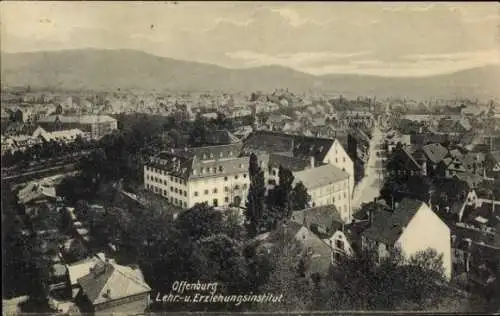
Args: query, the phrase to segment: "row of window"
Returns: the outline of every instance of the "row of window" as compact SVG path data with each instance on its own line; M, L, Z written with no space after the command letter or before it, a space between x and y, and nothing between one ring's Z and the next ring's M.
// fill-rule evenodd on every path
M165 179L162 180L161 178L152 176L153 175L146 175L147 180L150 180L157 183L167 185L167 180ZM171 176L170 178L171 182L177 183L179 184L186 185L187 183L187 181L182 179L176 178Z
M160 194L168 199L168 197L167 190L156 187L148 184L146 188L150 191L154 192L155 193ZM180 207L187 207L187 202L180 199L174 198L175 197L170 197L169 199L170 203ZM187 196L187 192L185 190L184 192L184 196Z
M234 186L234 190L247 189L248 187L248 185L246 183L241 186L237 185ZM212 192L213 194L217 194L218 193L218 189L217 188L213 188ZM229 192L230 190L230 188L226 186L225 188L224 186L224 192ZM210 191L208 190L210 189L205 189L204 191L204 195L208 195ZM196 198L199 194L198 191L194 191L194 195Z
M151 171L152 173L156 173L160 175L167 176L168 174L168 172L164 170L158 169L151 167L145 166L146 171ZM170 181L176 183L186 185L187 183L187 181L186 180L171 176L170 177ZM156 177L150 176L151 180L162 183L161 182L162 180ZM166 184L166 180L164 180L164 184Z
M214 153L209 153L208 156L205 152L203 155L202 153L202 159L214 158ZM231 157L233 156L233 152L232 151L228 151L227 154L227 156ZM219 156L220 158L224 157L224 152L220 151L222 152L219 152Z

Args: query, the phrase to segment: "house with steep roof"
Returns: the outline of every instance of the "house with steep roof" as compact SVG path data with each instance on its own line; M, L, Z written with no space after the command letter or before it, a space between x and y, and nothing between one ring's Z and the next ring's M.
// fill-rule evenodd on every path
M86 271L85 275L81 276L77 281L80 291L74 299L82 312L87 313L99 314L104 313L119 313L136 314L143 313L147 307L149 302L149 294L151 290L150 286L146 283L140 269L119 265L112 260L99 260Z
M349 240L345 233L345 222L343 221L334 204L325 206L310 208L292 212L291 220L308 228L331 247L333 254L333 264L340 262L345 257L353 256L354 252Z
M337 167L330 164L325 164L325 165L307 169L296 172L292 172L294 176L294 183L302 182L307 189L308 193L311 197L312 206L335 205L341 217L344 222L350 222L352 218L350 185L350 178L348 174Z
M459 222L463 220L464 211L467 206L471 206L476 207L478 200L475 190L466 182L456 178L451 178L449 179L443 178L435 181L435 191L431 201L434 209L442 216Z
M447 156L448 158L449 153L448 149L439 143L432 143L423 146L415 151L413 154L413 156L417 162L418 162L423 168L425 164L426 175L432 176L436 175L436 170L440 162L442 162Z
M285 243L291 239L297 241L302 249L301 252L308 268L304 275L312 277L317 276L321 277L327 275L332 265L332 249L327 243L306 227L293 221L278 226L274 231L269 232L259 235L254 238L256 245L256 249L258 253L268 254L272 252L275 247L283 247Z
M485 178L492 180L496 179L499 180L500 178L500 151L493 151L491 152L490 152L486 155L484 164L485 168Z
M392 249L399 248L405 257L409 257L419 252L429 249L434 249L437 253L442 255L443 265L447 278L451 277L452 266L451 259L451 237L450 228L431 210L427 204L421 201L405 198L399 204L392 212L386 211L381 211L371 212L368 227L361 233L363 249L374 249L379 257L385 257L389 255Z
M425 164L421 165L408 150L401 146L394 149L388 158L387 162L386 171L389 175L399 177L404 176L406 177L416 175L425 175L426 171Z
M320 138L265 131L255 131L245 140L243 148L243 153L264 153L268 154L277 153L287 154L299 159L310 161L311 157L314 157L314 161L329 164L337 167L349 175L349 192L352 192L354 187L354 164L338 138L333 139L325 138Z

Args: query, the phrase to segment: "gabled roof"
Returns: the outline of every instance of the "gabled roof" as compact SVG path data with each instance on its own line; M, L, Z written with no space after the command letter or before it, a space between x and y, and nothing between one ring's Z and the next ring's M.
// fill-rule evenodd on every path
M387 168L391 170L407 170L418 171L422 169L419 164L415 159L406 149L402 148L398 148L393 151L390 157L387 166Z
M321 225L330 233L337 228L342 225L343 222L338 211L334 205L327 205L318 207L310 208L293 212L291 217L292 221L305 226L307 228L311 229L311 225Z
M330 164L326 164L318 167L307 169L293 173L295 179L295 183L302 182L307 189L314 189L345 180L349 178L348 174L337 167Z
M83 294L87 297L92 304L95 305L143 293L148 293L151 289L144 281L140 270L118 265L114 263L101 261L95 265L90 273L78 279L78 282L82 289Z
M397 241L404 230L411 220L420 209L424 203L422 201L405 198L400 203L396 209L392 212L383 211L373 212L373 224L364 231L362 235L371 240L379 241L387 245L393 245Z
M445 147L438 143L432 143L434 144L429 144L422 147L422 149L425 154L429 160L435 164L437 164L443 160L447 155L448 151Z

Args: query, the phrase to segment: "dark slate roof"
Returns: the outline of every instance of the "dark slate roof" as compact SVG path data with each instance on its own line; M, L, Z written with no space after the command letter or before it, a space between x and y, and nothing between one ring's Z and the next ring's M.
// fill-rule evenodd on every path
M422 201L405 198L400 203L398 207L392 212L383 211L379 212L373 212L373 224L362 233L362 235L369 239L381 242L387 245L393 245L398 240L404 229L415 215L422 205Z
M343 222L335 206L333 205L327 205L318 207L310 208L293 212L291 219L295 222L304 226L310 229L312 225L322 226L326 229L327 233L332 233L341 226Z
M471 172L460 172L462 173L457 173L454 177L457 179L467 183L470 189L478 186L484 179L480 176Z
M292 135L283 133L266 131L254 131L245 141L244 150L249 152L262 151L270 153L291 152L295 158L308 158L314 156L316 161L323 161L326 155L334 143L335 139L320 138L297 135Z
M387 169L392 170L410 170L417 171L422 170L420 166L413 156L404 148L400 148L394 150L390 157L387 165Z
M432 143L434 144L429 144L422 147L422 149L425 154L429 160L435 164L439 163L441 161L448 155L448 151L445 147L438 143Z
M442 143L446 141L447 139L447 135L440 134L426 133L420 133L418 134L413 134L410 136L411 144L421 145L425 145L429 143Z
M207 136L206 142L209 144L216 145L226 145L240 142L240 140L226 129L222 130L218 130L210 133Z
M465 182L461 180L453 178L444 178L435 180L434 185L436 190L434 194L435 199L441 196L447 196L447 201L450 203L458 201L462 202L464 198L461 196L465 196L469 193L470 189L469 185Z
M272 153L269 157L269 165L277 167L281 166L293 172L300 171L311 167L311 163L310 159L302 159L294 158L292 154L278 153ZM315 161L315 166L319 166L324 165L324 163Z
M185 179L192 177L206 177L224 174L238 171L243 172L248 169L248 163L249 157L240 157L242 143L233 143L235 144L202 147L178 149L162 152L156 157L152 157L145 165L162 170L173 176ZM203 173L201 170L203 167Z

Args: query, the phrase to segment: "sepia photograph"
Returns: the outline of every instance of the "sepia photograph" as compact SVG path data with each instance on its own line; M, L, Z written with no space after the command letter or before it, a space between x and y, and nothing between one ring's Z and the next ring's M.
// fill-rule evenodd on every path
M500 4L496 2L129 1L8 1L0 2L2 291L2 315L103 315L360 314L500 314Z

